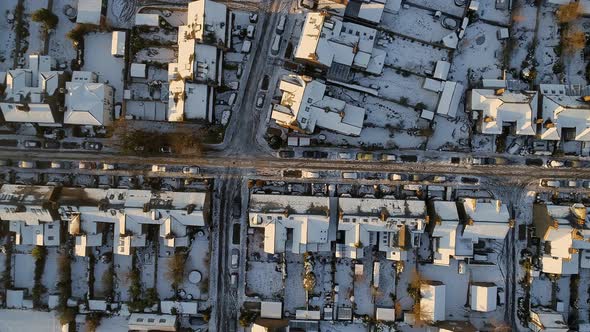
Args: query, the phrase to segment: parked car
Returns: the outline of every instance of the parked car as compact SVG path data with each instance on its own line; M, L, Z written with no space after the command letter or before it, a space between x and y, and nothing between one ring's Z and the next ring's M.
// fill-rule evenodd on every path
M252 23L256 23L258 20L258 14L256 13L251 13L249 16L249 21Z
M306 178L311 179L319 178L320 176L318 172L308 171L302 171L302 178Z
M41 143L39 141L27 140L24 143L24 147L27 148L39 148L41 147Z
M458 266L458 273L461 274L465 274L467 270L467 265L465 261L459 261Z
M160 153L165 153L167 154L172 153L172 150L170 146L162 146L160 149Z
M560 186L560 182L556 180L552 180L542 179L540 181L540 186L544 187L559 188Z
M373 159L373 154L371 153L362 153L362 152L357 154L357 160L370 161L374 160Z
M233 201L232 206L232 217L235 219L239 219L241 216L241 200L239 196L236 196Z
M342 178L347 179L357 179L358 177L358 173L354 172L343 172L342 174Z
M57 161L52 161L50 165L50 168L55 169L61 169L62 167L62 166L61 162Z
M324 159L328 157L328 153L323 151L304 151L303 153L303 157L306 158Z
M238 268L239 260L239 250L234 248L231 252L231 268L235 269Z
M389 174L389 179L393 181L405 181L407 178L408 177L404 174L400 174L392 173L393 174Z
M345 152L341 152L337 154L339 159L349 160L353 159L353 157L351 153Z
M256 107L259 108L263 106L265 98L265 94L264 93L260 93L256 101Z
M44 138L51 139L55 139L60 140L64 138L65 134L64 130L62 129L46 129L44 132Z
M385 161L396 161L397 159L396 155L390 154L383 154L381 157L382 160Z
M36 166L36 162L32 161L20 161L18 165L19 165L19 168L27 168L25 169L35 168Z
M237 275L238 277L237 272L236 274L235 272L230 275L230 284L235 287L237 284Z
M253 25L249 25L247 28L247 32L246 34L247 38L252 39L254 36L255 30L255 26Z
M185 174L197 174L201 171L200 170L198 166L185 166L187 167L183 167L182 172Z
M60 144L58 141L52 140L48 140L43 143L43 148L48 149L58 149L60 148Z
M278 154L280 158L293 158L295 156L295 152L290 150L282 150L281 152L280 150Z
M152 172L166 172L166 167L161 165L152 165Z
M116 168L115 164L109 163L104 163L103 166L103 170L115 170Z
M560 161L556 160L551 160L547 162L547 167L556 168L565 166L564 165L564 163Z
M84 142L82 146L83 146L84 149L89 150L97 150L95 151L101 150L103 146L102 143L98 142Z

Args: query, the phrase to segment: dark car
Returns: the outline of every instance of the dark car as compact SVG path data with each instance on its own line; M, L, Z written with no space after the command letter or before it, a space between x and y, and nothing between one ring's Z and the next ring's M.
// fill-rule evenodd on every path
M163 146L160 148L160 152L162 153L166 153L167 154L172 153L172 150L170 146Z
M102 143L96 142L84 142L83 144L83 148L87 150L97 150L95 151L101 150L103 146Z
M328 153L327 152L319 151L304 151L303 153L303 157L306 158L323 159L328 157Z
M239 196L236 196L233 201L232 206L232 217L236 219L239 219L241 216L241 200Z
M290 150L282 150L281 152L280 150L278 154L280 158L293 158L295 156L295 152Z
M48 140L43 143L43 148L48 149L58 149L60 148L60 144L58 141L52 140Z

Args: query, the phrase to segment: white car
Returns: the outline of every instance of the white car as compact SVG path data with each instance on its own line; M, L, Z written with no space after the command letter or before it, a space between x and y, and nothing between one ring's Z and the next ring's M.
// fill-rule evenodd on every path
M338 158L340 159L349 160L353 159L353 157L351 153L344 152L340 152L339 154L338 152Z
M564 163L560 161L554 160L550 160L549 162L548 160L547 166L552 168L563 167L564 165Z
M320 176L318 172L306 171L302 171L302 178L319 178Z
M198 174L200 170L199 167L195 166L189 166L191 167L186 166L188 167L183 167L182 172L185 174Z
M358 177L358 173L354 172L343 172L342 174L342 178L347 179L357 179Z
M253 25L249 25L247 28L247 37L251 39L254 37L255 30L255 26Z
M157 165L153 165L152 168L152 172L166 172L166 168L165 166Z
M103 166L103 170L115 170L116 167L115 164L104 163Z
M545 187L559 188L560 186L560 182L556 180L552 180L542 179L540 181L540 186Z

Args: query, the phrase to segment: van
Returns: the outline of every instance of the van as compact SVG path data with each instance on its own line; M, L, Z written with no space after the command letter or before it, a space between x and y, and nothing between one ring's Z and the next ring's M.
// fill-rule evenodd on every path
M357 179L358 177L358 173L354 172L343 172L342 174L342 178L347 179Z
M306 171L302 171L302 178L318 178L320 177L318 172Z
M283 14L280 18L276 28L276 32L277 34L281 34L284 32L286 20L286 16L284 15Z
M272 43L271 50L271 54L276 56L277 55L278 55L280 48L281 36L279 35L275 35Z
M229 98L228 100L228 104L230 107L233 106L237 97L237 93L232 93Z

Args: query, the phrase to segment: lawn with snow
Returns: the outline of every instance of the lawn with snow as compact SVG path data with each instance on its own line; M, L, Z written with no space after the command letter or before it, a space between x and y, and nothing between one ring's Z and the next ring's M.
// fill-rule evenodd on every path
M432 136L428 138L427 149L432 150L445 150L449 151L460 150L469 150L470 124L465 118L460 117L454 118L449 118L441 116L436 116L434 120L434 127L435 129Z
M440 43L445 36L453 31L443 27L440 19L433 18L434 10L431 11L411 6L407 9L402 7L398 13L392 13L384 12L381 23L386 26L389 31L411 37L428 42L436 43ZM460 21L456 23L460 26Z
M479 17L488 21L494 22L500 25L505 25L507 26L510 22L510 9L496 9L497 3L496 1L479 1L479 7L477 13Z
M0 15L2 15L2 19L0 19L0 71L5 71L13 68L13 64L14 60L13 53L15 47L15 43L14 22L9 22L7 18L8 13L13 14L18 1L16 0L4 0L0 2Z
M18 253L13 255L13 272L14 288L25 288L31 291L34 284L33 277L34 269L35 265L33 257L28 253Z
M121 102L123 98L125 59L118 57L111 56L112 33L92 33L85 36L84 59L84 63L83 70L95 72L99 77L99 82L107 83L115 88L115 102Z
M76 58L76 52L70 40L65 37L67 33L75 27L75 22L73 22L63 13L69 8L77 8L77 0L53 0L52 10L54 14L58 16L59 20L57 27L49 34L49 55L53 57L58 63L65 63L69 66L71 61Z
M445 59L450 60L450 50L440 47L434 46L408 38L400 36L383 36L383 40L385 45L381 47L387 50L387 56L385 62L386 65L398 68L418 74L423 74L428 71L433 71L436 61Z

